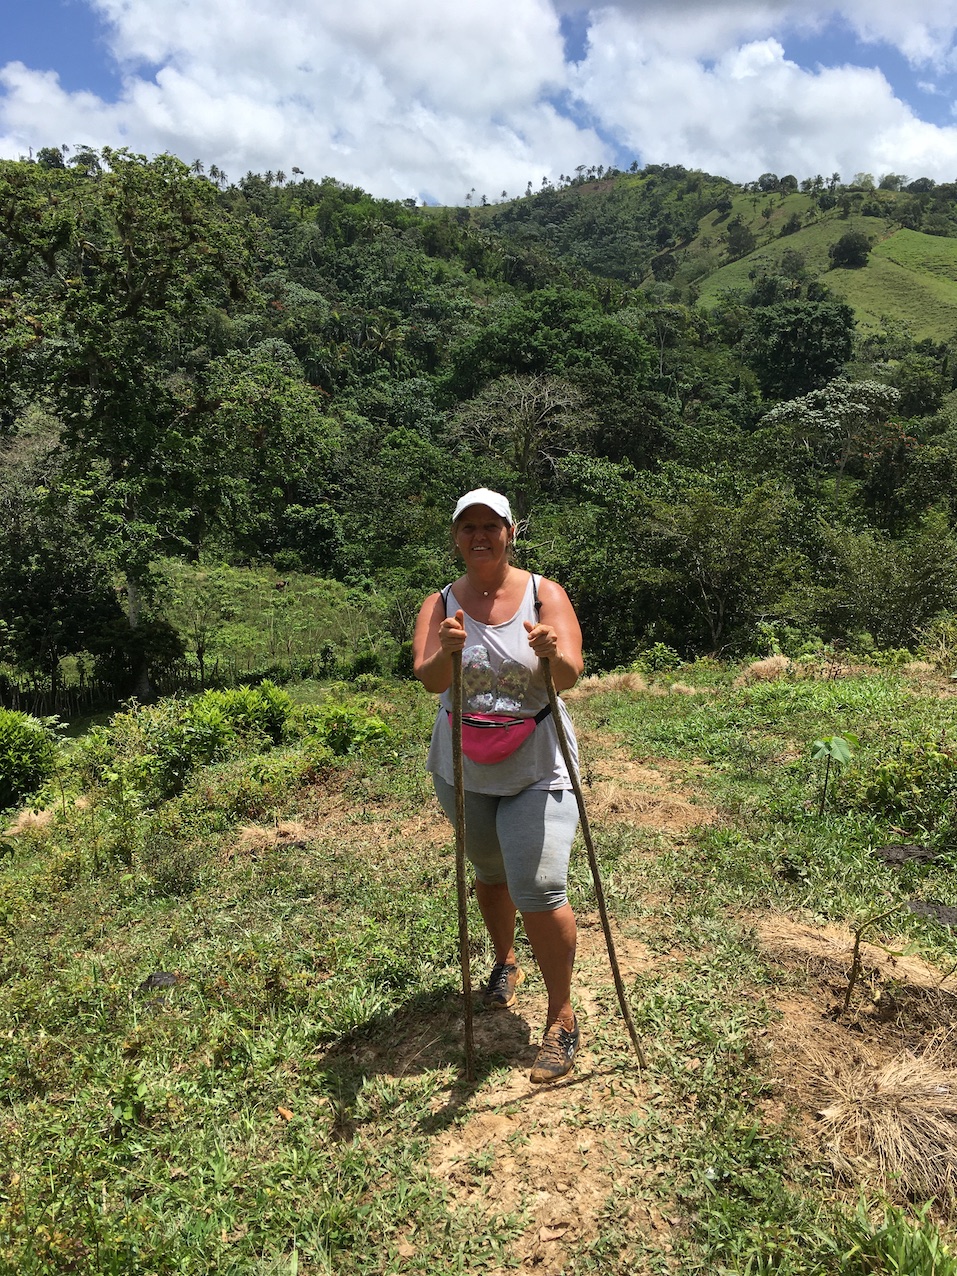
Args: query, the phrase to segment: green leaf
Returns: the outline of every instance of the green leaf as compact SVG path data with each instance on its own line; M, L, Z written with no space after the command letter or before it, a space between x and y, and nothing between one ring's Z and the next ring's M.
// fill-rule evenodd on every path
M839 764L845 764L850 761L852 754L852 747L858 746L858 738L849 732L847 737L835 736L827 737L815 740L811 747L811 757L813 761L826 757Z

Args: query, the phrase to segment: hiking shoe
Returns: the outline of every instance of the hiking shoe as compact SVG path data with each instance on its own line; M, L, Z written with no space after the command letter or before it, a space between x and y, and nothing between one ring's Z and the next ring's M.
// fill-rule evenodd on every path
M530 1074L530 1082L537 1083L554 1081L568 1074L572 1070L580 1039L580 1030L576 1016L572 1030L567 1030L560 1021L556 1021L546 1030L541 1047Z
M486 1005L496 1008L508 1008L516 1003L516 990L525 978L524 972L515 964L498 963L493 968L482 994Z

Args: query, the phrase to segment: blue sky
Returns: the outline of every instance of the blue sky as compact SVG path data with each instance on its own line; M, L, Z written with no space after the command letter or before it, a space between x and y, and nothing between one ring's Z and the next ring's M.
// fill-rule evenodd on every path
M911 65L899 50L886 42L862 43L843 21L831 22L821 33L806 37L790 32L783 42L785 55L804 67L812 68L818 65L840 65L845 63L879 67L898 97L926 121L943 126L955 123L953 110L957 95L957 79L952 71Z
M19 60L35 70L56 70L64 87L71 90L88 90L105 97L115 97L121 87L116 61L111 57L106 39L106 24L83 0L26 0L25 4L8 0L0 37L0 63Z
M102 0L30 0L7 7L0 42L0 154L15 157L49 144L126 145L150 155L164 150L218 165L235 178L246 171L302 169L310 176L330 175L382 195L462 202L467 191L514 194L583 165L663 162L698 167L745 182L768 170L802 177L820 173L894 172L957 179L957 0L925 0L904 10L897 0L624 0L585 9L575 0L281 0Z

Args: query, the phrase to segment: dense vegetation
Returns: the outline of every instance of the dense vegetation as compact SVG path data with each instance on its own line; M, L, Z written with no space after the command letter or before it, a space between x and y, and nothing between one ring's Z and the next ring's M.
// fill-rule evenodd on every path
M929 625L957 607L955 516L957 268L957 192L924 180L762 177L748 186L664 165L624 174L587 170L507 202L441 210L376 199L336 181L249 174L234 184L168 157L44 148L35 161L0 164L0 507L9 534L0 547L0 694L13 707L70 704L69 689L94 684L108 696L301 672L400 667L416 600L450 573L445 522L454 493L481 482L508 490L523 520L523 562L562 579L580 608L592 668L624 664L658 641L683 653L804 648L830 641L917 649Z

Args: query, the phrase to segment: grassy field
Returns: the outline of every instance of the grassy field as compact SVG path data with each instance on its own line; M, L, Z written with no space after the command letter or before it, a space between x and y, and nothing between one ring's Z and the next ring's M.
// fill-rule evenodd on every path
M11 820L0 861L0 1273L506 1273L904 1273L951 1276L954 1260L954 1046L951 1040L957 949L950 927L907 906L957 906L953 690L946 676L810 665L768 678L703 662L646 685L633 675L586 684L569 699L581 738L585 789L622 967L650 1066L639 1071L620 1020L584 854L576 855L571 893L581 924L576 996L585 1042L575 1075L542 1091L527 1083L546 1003L533 963L514 1012L476 1012L477 1082L464 1084L452 840L421 771L433 702L410 683L298 686L273 738L222 734L216 760L174 768L168 741L194 741L223 700L197 711L135 710L67 757L40 813ZM839 735L851 742L852 761L828 771L810 747ZM470 920L474 983L491 958L474 910ZM938 857L887 863L874 852L890 843Z
M733 211L721 219L714 213L702 223L702 236L691 247L690 255L679 271L679 280L696 270L696 260L712 260L730 219L738 215L757 237L757 248L746 257L721 265L699 283L702 304L713 304L728 290L748 288L753 272L774 273L785 251L800 252L811 275L819 277L835 294L853 306L861 332L882 330L888 320L903 322L915 339L949 340L957 328L957 241L895 228L882 218L853 215L844 219L836 209L814 220L808 220L808 200L802 195L762 202L764 208L773 207L772 217L766 219L754 199L738 196ZM850 231L865 233L875 245L866 267L854 270L831 270L828 248ZM780 237L780 229L794 211L809 222L795 233Z
M957 242L908 230L900 230L877 244L865 269L832 271L827 278L828 285L853 307L863 330L881 330L889 317L904 322L915 338L930 337L937 340L950 340L957 328Z

